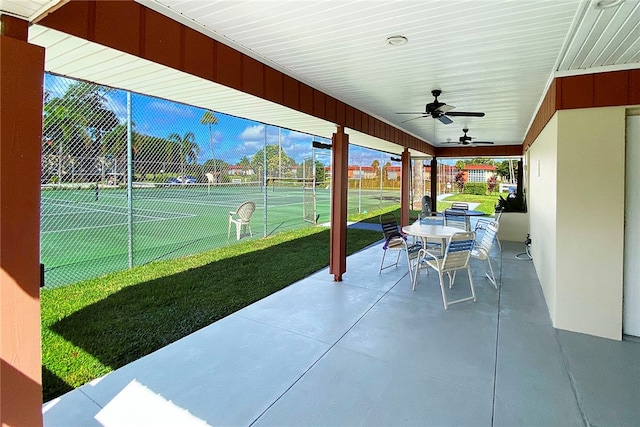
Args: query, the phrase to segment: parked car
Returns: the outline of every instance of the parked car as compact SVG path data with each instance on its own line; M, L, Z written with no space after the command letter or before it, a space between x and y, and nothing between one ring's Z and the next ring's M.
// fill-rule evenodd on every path
M191 184L192 184L197 182L196 177L189 175L187 175L183 177L182 176L178 176L177 180L182 183Z
M174 177L171 177L167 179L167 184L180 184L181 182L181 181Z

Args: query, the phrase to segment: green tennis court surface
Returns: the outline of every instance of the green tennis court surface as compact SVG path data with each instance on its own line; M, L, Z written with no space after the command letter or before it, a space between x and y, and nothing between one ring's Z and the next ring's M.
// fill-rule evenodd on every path
M231 185L210 186L197 184L189 186L147 186L133 189L130 206L125 188L101 188L97 194L95 188L57 190L49 189L42 191L41 208L41 262L45 264L45 283L47 287L56 287L128 268L130 256L134 266L148 263L155 260L173 258L201 252L236 243L235 228L231 229L231 237L227 238L229 212L235 210L241 202L251 200L257 205L251 220L252 238L258 238L282 231L311 226L303 217L304 189L285 187L264 188L257 186ZM377 209L382 205L397 203L398 191L366 191L350 190L349 195L349 211L356 214L359 208L363 211ZM315 189L316 212L320 222L329 222L330 194L329 189Z

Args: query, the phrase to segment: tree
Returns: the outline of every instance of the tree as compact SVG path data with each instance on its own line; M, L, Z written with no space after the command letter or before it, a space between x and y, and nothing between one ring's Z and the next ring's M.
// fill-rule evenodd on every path
M490 195L491 194L495 191L495 190L497 186L497 180L496 175L491 175L487 180L487 189Z
M282 153L282 165L284 169L295 165L295 161L286 154L284 150L280 151L280 147L277 145L266 145L267 171L267 175L270 176L270 172L279 170L280 152ZM251 159L251 166L256 173L263 170L264 156L264 149L260 149Z
M505 160L497 164L496 167L496 171L505 181L509 182L513 182L511 177L509 161Z
M58 158L58 181L62 182L65 167L64 160L76 163L76 169L88 171L92 171L95 166L95 160L101 150L101 143L103 136L114 128L118 124L118 120L114 112L108 108L106 95L114 90L91 83L83 82L77 82L70 85L61 97L52 97L51 93L46 93L45 98L43 121L43 140L47 144L49 154L55 153Z
M135 155L135 168L137 172L144 176L148 173L156 174L165 171L167 158L166 150L168 146L172 148L175 144L164 138L140 134L134 131L132 135ZM179 162L178 157L176 152L175 159L169 159L173 162ZM170 156L172 150L170 150Z
M325 181L326 179L326 175L324 166L321 162L316 160L315 164L316 178L316 183L320 183Z
M371 165L374 169L377 177L380 171L380 163L376 158L375 160L373 160Z
M457 160L455 164L455 166L458 171L462 171L462 170L466 169L467 164L463 161L461 160Z
M213 175L218 179L217 169L215 160L214 151L214 145L212 129L212 124L218 124L218 120L212 111L208 110L204 112L204 113L199 122L204 125L208 125L209 133L209 139L211 154L213 162Z
M251 168L251 164L249 158L246 156L244 156L239 160L238 165L240 166L244 169L242 170L247 170Z
M105 169L109 168L110 172L119 173L119 170L127 166L127 123L123 124L120 124L104 135L102 140L100 161L102 165L102 180L104 180L104 175L107 170Z
M182 138L178 133L173 133L168 136L168 140L176 144L179 150L181 170L181 175L185 176L185 165L192 163L196 163L199 154L200 148L195 142L195 135L191 132L186 132Z
M459 192L461 193L464 191L464 187L466 180L466 179L465 175L463 171L458 171L455 177L455 183L457 187Z

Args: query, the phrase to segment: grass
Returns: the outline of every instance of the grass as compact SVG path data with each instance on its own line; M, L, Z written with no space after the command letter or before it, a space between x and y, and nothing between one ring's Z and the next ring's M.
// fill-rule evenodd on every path
M487 215L492 215L495 211L495 206L500 195L499 193L494 193L493 195L487 196L464 194L454 194L442 200L437 202L437 211L441 212L450 207L452 202L480 203L475 209L483 212ZM400 215L400 208L396 205L367 214L357 215L353 215L350 220L374 223L379 223L379 216L383 213L390 212L394 214L399 221ZM409 213L410 222L418 218L421 210L410 210ZM508 193L502 193L502 197L506 197Z
M487 196L464 194L454 194L437 203L437 210L440 212L450 207L452 202L480 203L475 209L483 212L488 215L495 213L495 206L501 193L494 193L493 195ZM507 193L501 194L506 198Z
M235 245L179 259L151 263L143 266L66 286L41 292L43 387L43 399L47 401L171 343L287 286L329 265L329 229L314 227L285 232L263 239L242 242ZM347 229L347 255L351 254L381 239L381 232L357 229Z

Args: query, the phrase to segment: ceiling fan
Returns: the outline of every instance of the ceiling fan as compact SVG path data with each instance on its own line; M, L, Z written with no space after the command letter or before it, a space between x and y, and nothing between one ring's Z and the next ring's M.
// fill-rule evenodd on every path
M484 117L485 113L481 112L456 112L452 111L455 107L438 101L438 96L440 96L442 92L441 90L432 90L431 92L435 99L432 103L426 104L425 112L399 112L395 114L420 114L420 116L403 121L403 123L416 119L426 117L431 117L438 120L444 124L449 124L454 122L449 117L463 116L468 117Z
M445 144L459 144L464 145L485 144L494 144L494 142L488 141L474 141L475 138L473 137L468 136L467 133L470 129L464 128L463 131L464 135L460 137L458 141L452 141L449 139L445 142L442 143Z

